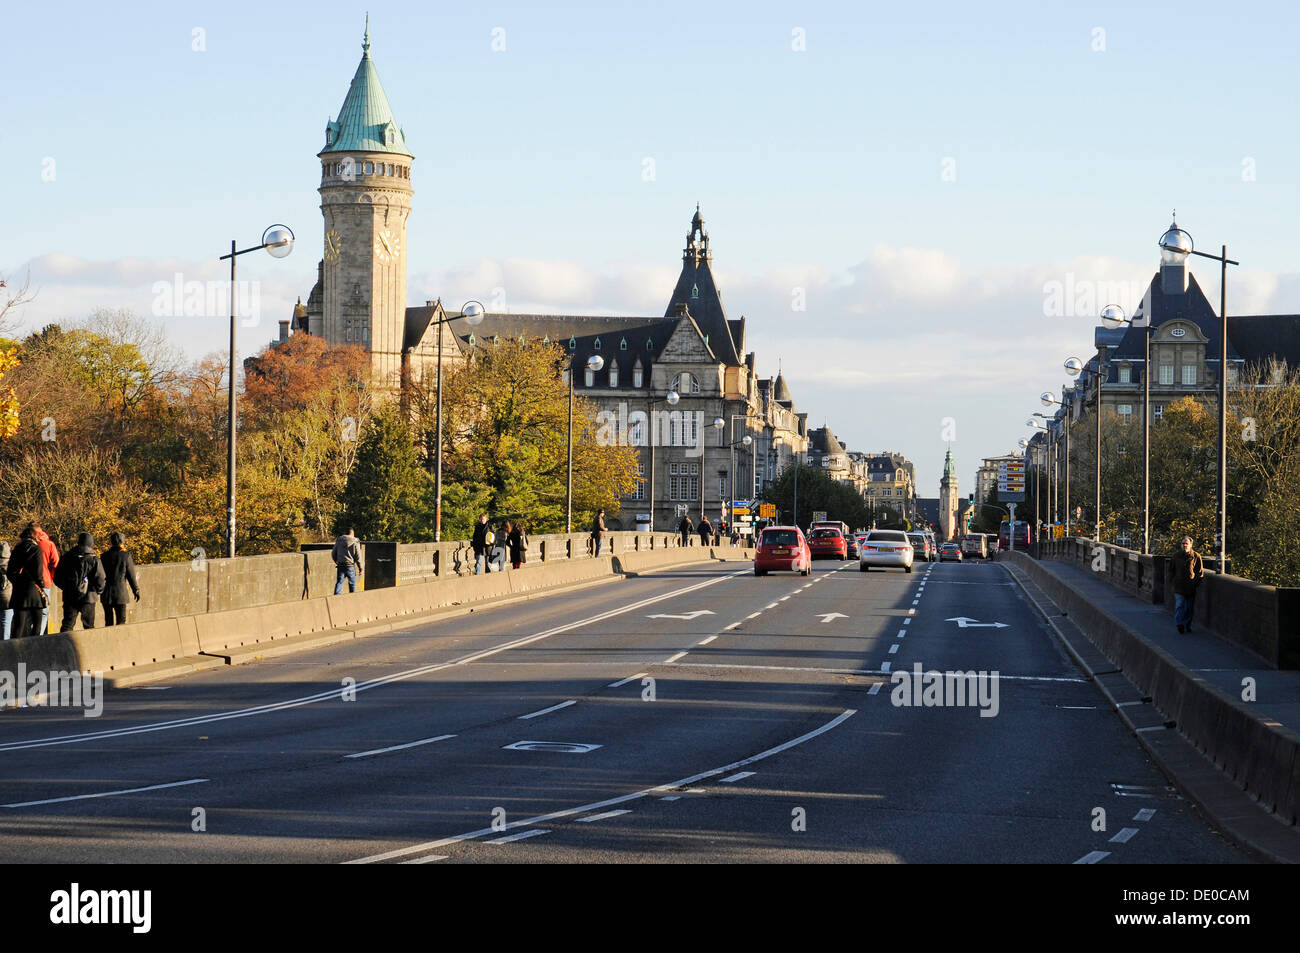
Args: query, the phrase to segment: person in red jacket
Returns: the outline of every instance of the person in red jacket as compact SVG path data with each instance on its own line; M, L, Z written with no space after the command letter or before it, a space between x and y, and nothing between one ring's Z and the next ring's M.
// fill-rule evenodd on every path
M32 521L26 527L34 533L32 537L40 548L43 558L43 568L44 576L42 583L46 601L37 625L35 635L43 635L48 632L49 604L54 574L60 560L59 551L39 523Z

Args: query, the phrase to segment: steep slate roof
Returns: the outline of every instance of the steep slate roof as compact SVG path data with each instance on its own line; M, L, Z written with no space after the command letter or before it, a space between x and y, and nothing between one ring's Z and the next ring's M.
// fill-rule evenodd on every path
M711 269L711 253L708 247L708 238L697 206L683 255L683 267L665 312L665 316L675 316L680 305L686 305L719 361L733 367L742 363L732 332L733 323L727 320ZM743 324L740 329L743 335Z
M1229 315L1229 341L1244 361L1263 364L1273 357L1286 361L1290 368L1300 366L1300 315L1263 315L1235 316Z
M818 454L835 455L845 453L844 448L827 426L813 430L809 433L810 443L810 450Z
M1107 358L1110 365L1109 383L1117 381L1116 361L1141 361L1143 357L1145 328L1147 324L1158 328L1170 320L1184 320L1195 324L1207 339L1206 350L1207 363L1218 366L1220 319L1192 274L1188 272L1188 288L1183 294L1166 294L1162 289L1160 275L1158 271L1154 276L1143 299L1143 305L1137 316L1147 319L1136 327L1126 326L1115 331L1099 328L1097 340L1102 341L1100 334L1121 335L1118 346L1108 348ZM1230 329L1228 352L1229 361L1240 359L1234 344L1234 336ZM1095 369L1095 356L1089 366Z
M783 373L779 372L775 382L775 388L774 395L776 400L782 402L792 402L792 395Z
M363 47L363 57L355 73L337 120L327 124L326 145L318 155L336 152L353 151L387 153L411 157L404 138L404 133L396 122L369 52L370 44L367 24ZM386 139L386 130L392 128L391 139Z

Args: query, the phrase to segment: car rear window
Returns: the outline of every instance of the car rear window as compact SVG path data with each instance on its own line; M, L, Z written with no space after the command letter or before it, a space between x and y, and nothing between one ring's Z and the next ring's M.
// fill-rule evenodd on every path
M827 529L814 529L810 535L810 538L819 538L834 537L838 538L842 535L838 530L826 528Z
M903 531L873 531L868 535L867 540L872 542L877 541L905 542L911 542Z
M909 535L909 540L917 544L924 545L927 539L922 535Z
M762 533L760 544L769 546L776 545L781 546L797 544L797 536L795 531L791 530L766 530Z

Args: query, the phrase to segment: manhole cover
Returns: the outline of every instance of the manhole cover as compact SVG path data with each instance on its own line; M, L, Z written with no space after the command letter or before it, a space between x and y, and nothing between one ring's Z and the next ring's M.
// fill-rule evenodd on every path
M602 746L598 744L572 743L523 740L504 746L506 750L541 751L564 753L587 753Z

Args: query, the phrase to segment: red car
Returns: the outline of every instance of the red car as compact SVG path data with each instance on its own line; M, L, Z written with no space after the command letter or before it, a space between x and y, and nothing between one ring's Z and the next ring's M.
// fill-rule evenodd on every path
M770 526L763 529L759 538L755 553L754 572L756 576L763 576L769 571L790 571L811 575L812 554L800 528L792 526Z
M844 560L848 558L848 551L847 542L840 530L826 527L814 528L807 539L813 558L832 557Z

